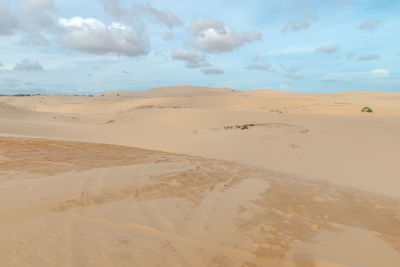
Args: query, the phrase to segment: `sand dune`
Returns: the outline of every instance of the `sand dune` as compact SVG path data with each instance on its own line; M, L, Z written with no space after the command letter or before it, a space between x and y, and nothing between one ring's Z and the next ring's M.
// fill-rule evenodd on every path
M154 88L140 92L124 91L108 92L96 95L99 96L124 96L150 98L173 97L208 97L227 96L231 96L235 95L239 91L227 88L214 88L194 86L175 86L171 87Z
M0 97L0 257L0 266L400 266L400 188L398 156L400 129L400 93L348 92L336 94L300 94L261 90L246 92L209 88L183 86L154 89L139 93L113 92L92 96L64 96ZM360 111L366 105L375 111L369 115Z
M40 114L35 114L34 112L20 108L4 103L0 102L0 116L4 118L13 119L19 119L29 117L33 117L34 115L38 115ZM44 115L42 114L41 114L39 115Z

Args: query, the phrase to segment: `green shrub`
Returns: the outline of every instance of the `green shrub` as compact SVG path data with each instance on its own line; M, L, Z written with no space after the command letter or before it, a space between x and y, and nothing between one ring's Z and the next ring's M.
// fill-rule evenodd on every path
M368 106L364 107L361 111L362 112L372 113L374 111L369 107Z

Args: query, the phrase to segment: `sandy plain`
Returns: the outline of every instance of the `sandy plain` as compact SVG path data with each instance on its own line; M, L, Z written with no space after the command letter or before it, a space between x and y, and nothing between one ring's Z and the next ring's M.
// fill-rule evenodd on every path
M396 266L400 266L400 93L348 92L333 94L298 94L267 90L239 91L230 89L180 86L153 89L142 92L110 92L93 96L56 96L0 97L0 246L0 266ZM364 113L359 110L370 105L374 113Z

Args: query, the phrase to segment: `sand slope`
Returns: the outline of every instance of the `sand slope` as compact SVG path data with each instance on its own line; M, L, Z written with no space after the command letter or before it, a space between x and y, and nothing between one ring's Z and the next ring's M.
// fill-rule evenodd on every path
M0 266L292 266L400 266L400 188L398 156L400 141L400 93L348 92L336 94L300 94L261 90L244 92L221 89L182 86L154 89L139 93L113 92L90 97L80 96L63 96L0 97L0 237ZM369 115L360 111L363 106L369 106L375 111Z
M2 156L0 181L1 185L0 232L2 237L0 254L3 266L74 266L78 265L91 266L261 266L289 265L304 261L310 262L346 264L355 262L353 257L337 254L336 249L319 247L319 251L311 255L304 254L305 246L298 246L299 242L308 243L316 238L324 239L323 232L341 236L337 244L358 243L353 237L354 231L345 232L343 228L356 227L363 230L356 237L375 240L385 245L371 251L368 247L355 248L363 257L355 260L363 266L374 266L378 262L393 266L400 262L400 228L399 206L400 201L350 188L304 180L285 174L222 161L211 160L189 156L110 145L18 138L0 138L0 148Z

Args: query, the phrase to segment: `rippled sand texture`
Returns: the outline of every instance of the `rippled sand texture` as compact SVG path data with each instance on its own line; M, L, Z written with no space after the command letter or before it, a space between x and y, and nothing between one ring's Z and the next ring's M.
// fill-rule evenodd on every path
M35 139L2 137L0 141L1 162L0 191L1 202L0 211L0 256L3 266L224 266L274 266L278 265L297 266L328 266L329 254L314 261L312 256L298 248L303 243L314 243L316 238L324 232L341 236L343 245L357 244L359 238L370 238L369 233L387 243L387 247L379 247L388 258L376 257L377 251L370 251L366 248L351 248L361 250L364 258L357 261L362 266L375 266L380 263L384 266L394 266L400 261L400 204L398 200L347 187L334 185L327 182L306 180L286 174L228 162L113 145ZM364 230L353 240L348 230L352 227ZM332 250L330 257L338 255Z

